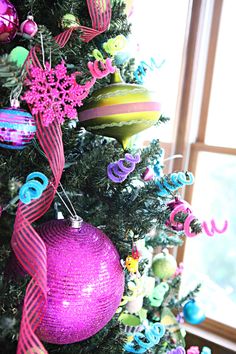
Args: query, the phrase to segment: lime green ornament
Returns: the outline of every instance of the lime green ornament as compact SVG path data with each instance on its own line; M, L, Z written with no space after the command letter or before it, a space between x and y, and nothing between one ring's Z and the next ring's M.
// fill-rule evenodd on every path
M119 35L114 38L110 38L108 41L103 44L103 48L106 52L112 56L113 56L118 52L122 51L126 46L127 41L125 37L123 35Z
M15 62L18 67L21 68L23 65L29 53L29 52L26 48L19 46L17 46L10 52L9 57L9 61L14 62Z
M171 277L175 272L177 268L177 263L175 259L172 255L169 254L168 250L163 250L162 253L158 254L153 258L152 269L155 276L161 279L167 279Z
M62 18L61 23L61 27L64 29L68 29L74 27L78 27L80 24L79 20L72 14L65 14Z
M119 317L118 320L123 324L129 326L137 326L141 324L141 322L139 318L138 316L137 318L137 316L126 313L122 313Z
M95 91L94 91L86 105L82 106L79 115L79 120L82 126L87 130L93 133L117 139L122 145L125 150L130 142L130 138L134 135L154 125L160 119L160 105L155 94L154 94L146 88L140 85L128 84L124 83L118 71L112 75L111 84Z

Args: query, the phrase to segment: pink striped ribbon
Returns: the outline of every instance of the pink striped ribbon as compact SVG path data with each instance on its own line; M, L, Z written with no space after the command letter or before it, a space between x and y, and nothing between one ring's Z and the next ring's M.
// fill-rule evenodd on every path
M42 126L42 120L40 115L36 115L37 132L36 133L41 146L47 158L52 171L53 176L47 188L44 192L40 199L35 199L29 204L19 203L15 221L13 234L11 244L15 254L21 265L32 278L27 287L24 302L17 350L17 354L48 353L35 333L45 313L47 300L47 261L45 244L34 229L31 224L44 215L49 208L52 202L61 177L64 166L64 153L61 128L59 123L55 120L47 127ZM35 48L32 47L26 65L27 70L30 65L42 67L37 57ZM57 36L56 40L59 45L65 45L65 37L63 32L61 36Z
M92 23L92 28L90 28L83 26L79 26L79 28L82 32L81 39L86 42L90 42L93 38L107 30L110 23L111 17L111 11L110 0L87 0L87 4Z
M47 302L47 260L45 244L34 229L31 224L43 216L49 208L52 202L61 177L64 166L64 153L61 128L59 123L55 120L47 127L42 126L42 120L40 115L36 115L37 133L37 137L42 148L47 158L52 171L53 176L47 188L44 192L40 199L35 199L29 204L24 204L20 202L18 206L11 243L13 250L20 264L32 278L27 287L24 302L17 350L17 354L47 354L47 351L35 333L45 313ZM87 3L92 22L92 29L83 26L79 26L83 33L81 37L85 42L89 42L93 38L107 29L109 25L111 17L111 13L110 0L87 0ZM36 51L40 48L32 48L26 62L26 68L29 72L30 65L41 67ZM77 28L72 28L56 36L55 40L60 47L64 47L70 38L71 34Z
M55 38L60 37L61 41L61 48L65 45L69 39L73 31L78 29L82 31L82 33L80 37L82 41L87 43L100 34L107 30L110 24L111 16L111 9L110 0L87 0L88 9L92 23L92 28L87 27L79 25L71 28L65 31Z

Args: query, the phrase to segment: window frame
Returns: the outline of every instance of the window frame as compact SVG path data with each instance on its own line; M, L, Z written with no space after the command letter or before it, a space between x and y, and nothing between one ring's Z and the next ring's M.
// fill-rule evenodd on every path
M236 156L236 149L220 146L207 145L205 142L206 130L209 106L217 44L220 27L220 22L224 0L210 0L211 6L209 33L207 44L207 53L205 62L203 82L199 107L198 124L198 131L195 138L190 142L191 137L190 133L190 129L192 121L192 114L194 95L196 87L196 77L198 70L199 51L201 40L203 33L203 20L207 10L208 0L190 0L191 7L189 23L186 31L187 35L187 41L184 53L179 88L179 94L176 112L176 124L174 144L171 150L173 154L179 154L183 155L183 159L173 160L171 166L169 167L170 171L189 169L194 175L196 170L199 153L203 152L218 153ZM202 330L215 334L230 341L234 342L236 330L232 327L209 318L197 327ZM187 188L184 192L184 199L191 204L194 187L194 185ZM177 249L177 261L180 262L184 261L185 244Z

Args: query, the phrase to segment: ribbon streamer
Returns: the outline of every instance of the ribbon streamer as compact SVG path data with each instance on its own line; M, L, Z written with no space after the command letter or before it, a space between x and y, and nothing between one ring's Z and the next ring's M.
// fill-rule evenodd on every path
M213 218L210 222L211 224L211 228L209 228L206 221L203 221L202 226L203 229L207 235L211 237L214 236L215 232L219 234L221 234L225 232L227 230L228 226L228 222L229 221L225 220L224 225L222 229L218 229L216 226L214 219Z
M46 248L44 243L34 229L31 224L43 216L50 207L59 184L64 166L64 153L61 128L59 123L55 120L46 128L42 123L42 119L41 114L35 114L37 130L36 134L42 148L49 163L53 175L47 187L40 198L34 200L29 204L24 204L19 201L14 227L11 243L12 248L19 262L23 268L32 278L27 287L25 295L17 350L17 354L32 353L32 348L37 348L40 353L47 354L47 351L35 333L43 317L46 308L47 294L47 267ZM31 65L42 68L37 56L35 47L33 46L26 61L26 69L29 74L29 69ZM56 37L55 39L59 46L63 47L69 39L72 32L66 31Z
M202 348L201 354L211 354L212 353L210 348L205 346Z
M107 58L104 64L102 61L95 60L94 62L88 62L88 67L94 79L99 79L103 78L109 74L115 72L116 68L112 66L112 62L111 59ZM99 66L99 64L101 66L101 70Z
M196 218L192 213L191 209L190 208L186 209L186 206L183 204L179 204L181 205L177 205L172 211L170 215L170 224L173 226L177 226L178 224L175 220L175 215L180 212L182 212L188 215L185 221L184 222L184 231L187 237L193 237L197 235L196 233L192 233L190 230L190 225L192 221L196 219Z
M111 11L110 0L87 0L87 3L88 9L92 23L92 28L91 28L84 26L80 26L79 24L78 28L82 31L82 35L80 36L81 40L87 43L93 39L95 37L107 30L110 24L111 16Z
M34 229L31 224L43 216L49 208L53 200L58 187L64 166L64 153L61 128L59 123L55 120L47 127L43 127L41 113L35 115L37 127L36 135L47 158L53 175L47 187L40 198L34 200L29 204L19 203L15 221L11 244L13 250L19 262L24 269L31 277L31 279L27 287L24 302L17 350L17 354L33 353L33 347L42 354L47 354L47 351L35 333L43 317L46 308L47 294L47 269L46 248L44 243ZM105 0L97 7L97 0L87 0L88 9L91 17L93 29L82 26L71 28L55 37L55 40L62 49L65 46L74 30L78 28L82 31L81 40L88 42L106 30L110 24L111 12L110 0ZM29 69L31 65L42 68L35 52L41 49L33 47L30 52L26 61L26 69L29 75Z
M109 179L116 183L121 183L127 178L130 173L134 171L136 164L140 162L141 161L140 156L140 154L135 154L137 155L133 156L130 154L126 153L125 155L125 159L121 159L114 163L110 163L107 168L107 174Z
M200 354L199 347L195 346L192 346L187 350L187 354Z
M175 349L171 349L173 350L167 352L167 354L185 354L186 353L185 349L181 346L179 346Z
M141 61L137 69L135 70L134 75L134 76L136 80L139 84L143 84L144 82L144 78L146 75L147 69L149 69L152 71L154 71L155 68L159 69L164 63L166 61L164 60L159 64L157 66L155 59L152 57L150 60L150 65L144 61Z
M134 339L131 343L127 343L124 348L127 352L136 353L145 353L146 351L154 346L159 343L160 339L164 336L165 332L165 327L163 324L159 323L155 323L152 327L149 327L149 326L145 328L145 334L138 332L135 334ZM141 348L135 349L137 345Z
M160 307L164 299L166 293L169 289L169 285L167 283L163 282L163 283L158 284L154 289L151 295L150 297L149 295L149 301L150 299L151 306L156 307Z
M27 178L26 182L20 189L19 194L19 198L23 204L28 204L30 203L32 199L36 199L40 198L43 192L46 188L48 184L48 180L46 176L43 174L39 172L34 172L30 174L29 174ZM33 179L36 177L41 179L43 183L41 183L38 181Z
M194 183L194 177L192 173L190 172L182 173L184 172L180 172L176 173L173 173L170 175L165 176L160 179L155 181L156 184L158 188L158 190L157 194L160 196L165 196L170 194L170 193L175 191L181 188L185 185L190 185ZM171 182L169 182L167 178L169 178Z

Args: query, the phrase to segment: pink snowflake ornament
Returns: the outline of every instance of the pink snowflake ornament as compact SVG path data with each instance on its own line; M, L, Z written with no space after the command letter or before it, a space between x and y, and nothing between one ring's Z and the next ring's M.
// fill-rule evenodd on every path
M93 66L90 63L89 69L92 75L92 79L82 86L76 82L76 76L80 73L76 72L70 75L67 74L67 69L64 60L54 68L51 68L49 63L45 63L45 69L32 66L30 70L30 77L24 82L30 88L22 97L31 107L32 114L40 114L44 126L47 126L56 119L62 125L66 117L70 119L77 119L77 112L76 107L79 107L83 105L82 101L87 97L91 88L95 83L97 78L101 78L116 70L112 67L110 59L107 59L99 74L93 70Z

